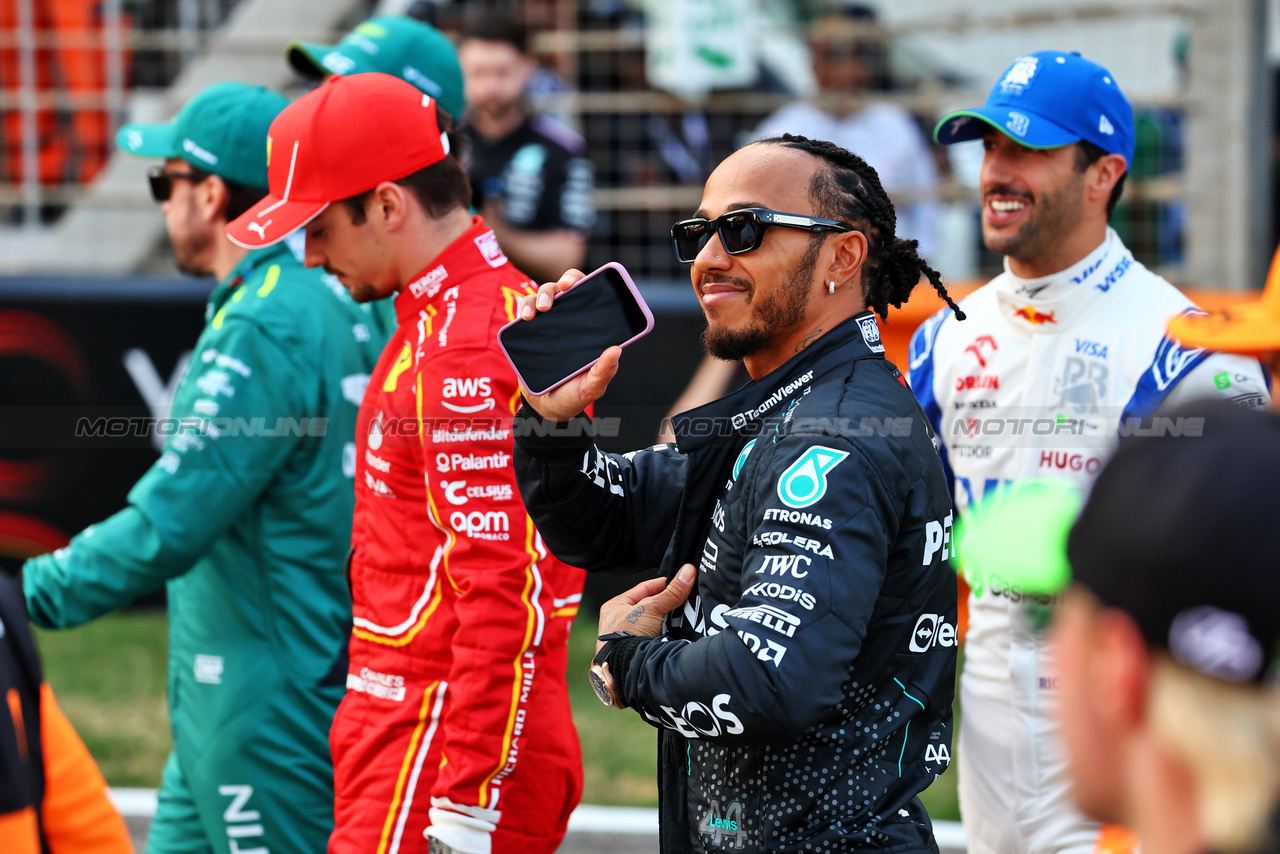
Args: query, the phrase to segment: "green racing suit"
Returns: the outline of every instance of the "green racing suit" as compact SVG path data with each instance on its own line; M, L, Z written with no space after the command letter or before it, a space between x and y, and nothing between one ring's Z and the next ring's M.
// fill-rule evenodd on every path
M124 606L167 583L169 613L168 700L175 747L164 770L148 852L286 853L324 851L332 823L332 772L327 732L344 691L352 604L344 570L353 514L354 428L364 386L394 323L390 305L357 306L337 281L302 266L285 244L250 253L212 293L207 308L206 323L174 398L168 437L162 455L130 491L126 508L76 536L67 547L26 562L22 580L32 621L45 628L73 627Z

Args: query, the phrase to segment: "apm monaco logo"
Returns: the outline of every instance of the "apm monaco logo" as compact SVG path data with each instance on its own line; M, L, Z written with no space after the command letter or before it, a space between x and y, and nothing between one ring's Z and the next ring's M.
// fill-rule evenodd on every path
M872 352L882 353L886 351L883 345L876 321L874 316L870 315L864 317L858 318L858 323L865 343Z
M491 267L497 268L506 264L508 260L500 247L494 232L490 230L474 239L475 244L485 259Z

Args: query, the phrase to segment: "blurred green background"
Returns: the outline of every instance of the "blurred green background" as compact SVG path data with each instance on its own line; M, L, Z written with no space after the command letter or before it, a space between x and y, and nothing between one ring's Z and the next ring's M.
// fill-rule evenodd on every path
M74 630L55 632L37 631L48 682L52 685L62 708L76 727L112 786L157 787L162 766L172 746L165 700L165 679L167 648L167 620L162 611L115 614ZM594 697L585 675L594 647L595 621L582 619L575 624L570 643L569 690L584 757L584 803L656 807L656 731L635 713L606 708ZM947 772L921 796L932 817L941 820L959 820L954 772Z

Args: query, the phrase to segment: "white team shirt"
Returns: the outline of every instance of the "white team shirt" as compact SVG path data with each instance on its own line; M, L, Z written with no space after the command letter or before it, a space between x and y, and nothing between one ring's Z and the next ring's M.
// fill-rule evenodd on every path
M959 323L948 308L928 319L913 336L910 351L910 382L938 436L961 516L988 493L1017 480L1050 476L1087 488L1123 434L1163 429L1167 432L1194 430L1194 425L1172 420L1165 414L1190 399L1217 398L1248 406L1266 406L1270 396L1259 362L1245 357L1185 348L1164 334L1170 317L1196 308L1186 296L1138 262L1110 228L1101 246L1073 267L1040 279L1021 279L1007 270L959 303L969 318ZM1071 850L1097 832L1068 805L1054 717L1056 680L1043 638L1030 631L1021 612L1022 592L993 577L982 596L970 595L964 672L962 676L961 793L973 792L964 805L966 828L985 836L981 850L1029 852Z

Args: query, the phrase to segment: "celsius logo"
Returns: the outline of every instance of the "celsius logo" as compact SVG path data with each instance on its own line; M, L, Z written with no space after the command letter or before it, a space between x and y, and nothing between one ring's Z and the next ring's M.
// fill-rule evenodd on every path
M441 481L440 485L445 494L446 499L451 504L456 506L465 504L468 500L466 496L459 493L466 488L467 481Z
M956 646L956 637L955 626L945 621L943 616L935 614L922 614L916 622L909 645L909 652L920 653L927 652L935 646L952 647Z
M827 489L826 475L848 456L846 452L819 445L810 448L783 473L776 490L783 503L792 508L801 509L812 505L823 497Z

